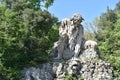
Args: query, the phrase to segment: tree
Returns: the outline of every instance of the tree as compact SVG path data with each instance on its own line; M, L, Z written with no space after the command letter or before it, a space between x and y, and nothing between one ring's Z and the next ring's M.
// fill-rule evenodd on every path
M116 12L113 10L108 8L110 7L107 7L107 8L107 12L102 14L98 19L97 17L95 21L94 22L95 24L98 28L98 34L96 34L96 38L100 41L105 41L105 39L110 37L110 33L109 35L110 31L111 31L115 28L114 24L116 23L118 17L117 16ZM102 35L99 35L100 34Z
M120 47L120 40L119 42L120 36L120 16L119 9L120 1L118 4L117 2L116 8L113 10L112 10L108 8L107 7L107 12L103 13L100 17L95 20L96 26L98 27L98 31L96 37L96 38L100 44L99 48L101 52L101 57L106 60L110 62L114 68L115 77L116 75L117 77L120 73L120 62L119 64L120 58L120 49L119 51Z
M19 1L20 2L21 2L25 1L27 5L28 3L29 5L29 7L36 10L42 9L40 8L43 7L47 8L51 6L53 4L54 0L1 0L7 4L7 7L11 9L14 8L14 4Z
M34 6L32 5L27 2L23 0L5 0L7 1L11 1L10 6L9 5L7 2L4 2L0 4L0 77L1 75L0 80L19 80L20 75L20 70L24 68L22 67L32 66L36 66L38 62L39 63L45 62L49 57L48 54L48 52L51 47L51 46L53 43L58 37L58 33L57 29L53 29L55 28L53 27L57 21L57 18L51 15L47 10L37 9L36 9L30 6ZM52 38L54 37L54 33L56 34L56 38ZM37 1L39 0L35 0ZM53 40L50 40L51 39Z
M120 11L120 0L116 5L115 11L119 13Z

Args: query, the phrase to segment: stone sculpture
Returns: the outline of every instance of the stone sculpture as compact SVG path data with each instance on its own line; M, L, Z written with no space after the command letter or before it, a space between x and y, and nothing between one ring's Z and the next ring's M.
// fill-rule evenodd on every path
M58 55L56 59L60 59L64 58L68 59L72 57L78 57L79 54L81 50L81 46L83 35L83 30L84 32L83 27L81 24L81 23L84 19L82 18L80 14L75 13L75 14L72 15L72 17L63 19L61 22L61 24L59 28L59 33L60 37L58 43L59 43L57 47Z
M81 23L83 19L79 14L73 14L72 17L63 19L59 28L59 33L60 37L58 41L54 43L54 46L52 50L50 55L54 57L53 61L49 61L43 64L40 64L38 68L32 67L28 68L24 70L22 76L21 75L21 80L64 80L66 76L70 75L72 76L72 80L119 80L119 78L114 78L113 69L113 67L111 67L110 63L107 63L99 58L98 50L97 45L98 47L97 42L90 40L85 40L83 37L83 27L81 24ZM59 60L63 58L67 59L65 60ZM79 57L77 58L71 58L73 57Z
M87 40L84 45L85 49L96 48L97 46L97 42L91 40Z

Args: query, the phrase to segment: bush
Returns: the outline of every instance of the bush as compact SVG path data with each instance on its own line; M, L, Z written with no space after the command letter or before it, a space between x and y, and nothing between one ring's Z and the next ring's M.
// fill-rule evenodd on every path
M66 80L74 80L73 76L72 75L68 75L63 79Z

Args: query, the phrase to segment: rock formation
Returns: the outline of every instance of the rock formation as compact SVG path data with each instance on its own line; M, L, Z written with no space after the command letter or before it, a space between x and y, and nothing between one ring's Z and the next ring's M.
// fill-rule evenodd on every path
M54 52L50 54L54 55L52 54L57 54L57 58L55 59L60 59L64 58L65 59L69 59L73 57L78 57L79 54L81 50L81 46L83 35L83 27L80 23L82 22L83 18L82 19L81 15L77 14L73 14L72 17L63 19L61 22L61 24L59 28L59 33L60 37L57 43L58 43L57 46L55 45L57 48L54 48L58 50L54 50L53 48L53 51L57 51L59 53Z
M72 17L63 19L59 28L59 33L60 37L58 41L54 43L54 46L50 54L54 59L53 61L50 61L46 63L42 64L37 68L32 67L24 70L23 72L22 79L20 80L63 80L67 77L66 76L70 75L72 76L72 80L113 80L113 69L110 64L103 61L104 60L99 59L99 53L97 45L97 42L90 40L85 40L83 37L83 27L81 24L81 23L83 19L80 14L73 14Z

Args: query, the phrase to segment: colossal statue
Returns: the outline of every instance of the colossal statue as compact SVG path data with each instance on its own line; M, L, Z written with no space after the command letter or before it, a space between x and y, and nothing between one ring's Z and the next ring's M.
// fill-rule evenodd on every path
M82 18L80 14L74 13L76 14L73 14L70 18L66 18L61 21L61 25L59 27L59 35L60 37L58 43L57 52L58 50L58 55L56 59L66 58L77 57L78 57L79 54L81 49L81 45L83 34L83 25L82 27L81 23L84 19Z

